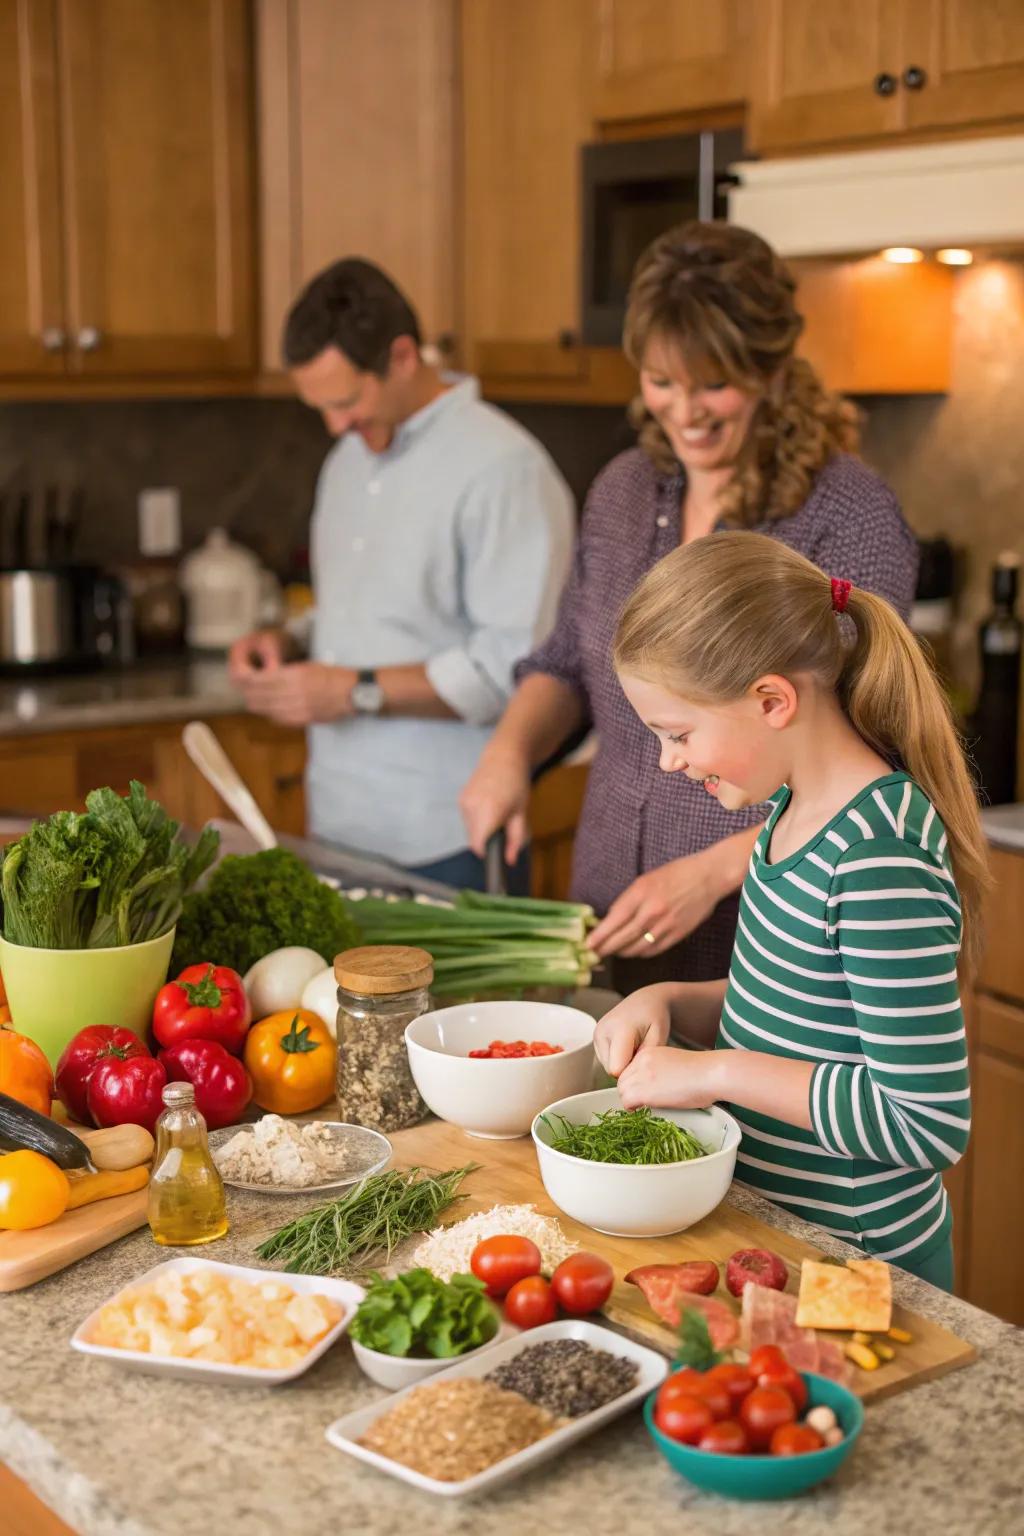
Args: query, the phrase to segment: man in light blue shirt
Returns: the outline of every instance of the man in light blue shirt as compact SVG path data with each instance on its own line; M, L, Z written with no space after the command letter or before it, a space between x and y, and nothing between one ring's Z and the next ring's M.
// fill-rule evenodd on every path
M419 322L407 301L386 275L367 261L340 261L314 279L296 302L285 325L284 354L302 400L317 410L336 439L320 474L312 523L311 558L315 605L305 660L293 635L271 630L247 636L231 650L230 669L252 710L284 725L309 726L308 818L312 835L386 857L451 884L482 886L483 863L467 849L457 798L511 693L513 664L549 632L570 562L574 520L571 492L543 448L512 420L480 400L476 380L444 378L421 358Z

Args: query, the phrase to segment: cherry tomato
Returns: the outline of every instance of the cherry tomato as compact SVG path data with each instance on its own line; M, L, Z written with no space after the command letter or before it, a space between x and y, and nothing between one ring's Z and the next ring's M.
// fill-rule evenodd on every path
M711 1407L702 1397L679 1395L662 1404L656 1403L654 1417L657 1428L669 1438L687 1444L696 1445L701 1437L714 1423Z
M487 1238L478 1243L471 1256L471 1268L474 1275L485 1283L489 1296L503 1297L517 1281L539 1274L541 1267L541 1254L536 1245L527 1237L511 1235L501 1235Z
M707 1379L721 1383L728 1391L734 1411L757 1383L747 1367L739 1364L725 1363L716 1366L707 1372Z
M607 1302L614 1284L614 1271L607 1261L595 1254L575 1253L565 1260L554 1270L551 1282L559 1304L565 1312L574 1315L584 1315L599 1311Z
M778 1387L755 1387L743 1400L739 1408L739 1418L747 1433L751 1448L755 1450L766 1450L776 1429L796 1420L796 1408L788 1393Z
M716 1422L728 1419L735 1411L728 1389L720 1379L712 1379L709 1374L703 1374L699 1395L709 1404Z
M787 1363L783 1351L779 1346L770 1344L760 1346L753 1351L748 1362L748 1368L755 1381L762 1371L767 1369L774 1364Z
M507 1320L516 1326L527 1329L554 1321L557 1315L557 1304L555 1294L549 1282L540 1275L536 1274L519 1280L510 1289L505 1299L504 1309Z
M824 1445L824 1439L812 1426L800 1423L793 1423L779 1426L770 1437L770 1454L782 1456L800 1454L821 1449Z
M746 1433L741 1423L734 1419L728 1419L713 1423L706 1429L697 1443L700 1450L723 1454L745 1454L749 1448Z
M658 1392L659 1401L681 1396L701 1396L704 1378L703 1374L692 1368L683 1368L670 1375L662 1384Z
M760 1373L757 1379L757 1385L763 1387L780 1387L790 1395L799 1414L803 1413L807 1405L808 1391L803 1376L784 1360L781 1364L772 1364Z

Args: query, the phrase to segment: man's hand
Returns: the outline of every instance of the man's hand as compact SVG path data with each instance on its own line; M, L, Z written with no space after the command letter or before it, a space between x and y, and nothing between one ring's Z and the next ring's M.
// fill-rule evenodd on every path
M234 643L230 649L228 657L229 676L236 686L242 687L254 675L277 668L295 656L297 648L293 639L285 630L275 628L250 632Z
M299 727L341 720L352 715L351 692L357 677L355 670L316 662L283 663L261 670L252 670L238 680L248 708L282 726Z
M665 1044L669 1037L671 1019L669 1004L662 985L641 989L627 997L600 1020L595 1033L594 1044L599 1059L607 1072L617 1078L624 1072L637 1053L644 1049Z

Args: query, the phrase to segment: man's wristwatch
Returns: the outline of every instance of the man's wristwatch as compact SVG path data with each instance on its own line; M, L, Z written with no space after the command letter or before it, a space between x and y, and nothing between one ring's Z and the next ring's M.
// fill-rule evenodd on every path
M376 671L372 669L358 671L356 682L351 689L350 700L354 713L361 715L378 715L383 712L385 701L383 689L378 681Z

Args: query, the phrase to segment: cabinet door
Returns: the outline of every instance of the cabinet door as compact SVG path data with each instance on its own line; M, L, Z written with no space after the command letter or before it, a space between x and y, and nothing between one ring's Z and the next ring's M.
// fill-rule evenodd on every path
M62 296L60 277L59 196L56 113L56 60L53 0L0 0L0 155L4 171L0 177L0 226L5 234L0 253L0 373L43 376L64 373Z
M358 255L380 264L403 289L419 314L425 339L436 340L455 330L456 236L454 202L456 33L455 0L288 0L260 0L257 13L261 159L261 211L263 363L269 371L280 370L280 336L285 313L305 281L340 257Z
M748 55L747 0L649 0L594 0L598 45L595 116L602 121L643 118L740 103L746 95Z
M244 0L123 0L59 0L62 65L62 135L67 253L68 318L72 333L71 368L86 374L164 374L245 370L253 365L254 315L248 11Z
M1024 4L1015 0L904 0L907 12L903 63L924 74L921 83L905 88L907 123L910 127L938 127L1024 117Z
M1024 1182L1024 1116L1020 1115L1024 1096L1024 1064L980 1045L972 1064L973 1086L971 1192L967 1294L971 1303L1024 1326L1024 1232L1019 1217L1021 1187ZM984 1039L987 1024L997 1032L1003 1020L986 1018L989 1013L1012 1015L1018 1036L1024 1037L1024 1012L979 995L976 1006L980 1039Z
M898 83L902 66L900 6L893 0L761 0L756 7L751 82L749 133L752 147L759 151L793 148L887 134L899 130L903 123L903 103L908 93ZM884 74L892 84L891 94L880 94L876 84Z
M591 136L589 101L591 73L591 0L515 0L462 0L464 214L465 240L464 273L466 326L472 341L553 341L561 331L578 329L580 239L579 146Z

